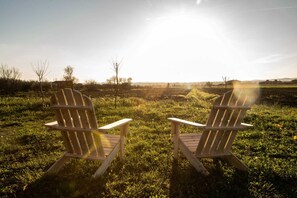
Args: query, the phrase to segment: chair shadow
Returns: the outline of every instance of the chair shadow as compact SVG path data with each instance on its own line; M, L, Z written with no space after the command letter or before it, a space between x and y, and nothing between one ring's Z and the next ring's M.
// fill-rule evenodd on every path
M89 174L84 174L81 169L76 172L72 171L77 169L77 167L73 167L75 163L71 163L73 164L68 164L63 167L58 173L50 174L45 173L38 179L31 183L22 191L17 194L17 197L75 197L94 196L100 194L106 190L106 186L105 186L107 179L105 174L95 179L91 177L93 172L95 172L92 167L83 170ZM91 171L87 170L88 169L92 169Z
M184 168L182 168L180 163L174 161L172 164L172 174L170 180L170 197L250 197L248 187L248 175L247 173L235 170L231 174L224 174L224 171L222 169L222 164L217 164L217 162L214 162L214 166L209 170L210 175L204 176L199 173L189 164Z

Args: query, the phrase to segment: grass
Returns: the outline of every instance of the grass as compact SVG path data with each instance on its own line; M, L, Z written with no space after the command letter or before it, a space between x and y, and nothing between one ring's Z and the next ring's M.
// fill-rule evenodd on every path
M43 108L41 99L32 97L1 97L0 102L0 128L0 197L7 197L135 197L297 197L297 141L293 139L297 132L297 108L273 105L255 105L248 113L245 122L254 124L254 128L239 133L233 147L234 153L247 164L250 169L250 173L242 173L222 162L204 159L203 163L210 172L210 176L204 177L197 172L181 154L178 162L173 161L173 144L170 139L170 123L166 119L173 116L202 123L206 121L212 102L216 95L205 93L194 89L181 102L169 99L147 101L140 98L120 98L120 105L117 109L113 108L113 100L109 98L94 98L93 100L99 124L101 126L125 117L133 118L130 127L130 132L127 138L124 163L115 159L105 174L94 181L91 176L101 163L96 161L70 160L58 175L46 175L45 171L58 159L64 149L59 132L47 131L42 124L54 120L54 113L49 109L49 100L46 101L48 105ZM198 132L189 127L183 127L181 132Z

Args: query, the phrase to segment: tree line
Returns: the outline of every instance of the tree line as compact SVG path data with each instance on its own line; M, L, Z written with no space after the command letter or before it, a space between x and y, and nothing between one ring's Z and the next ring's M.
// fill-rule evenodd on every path
M115 101L118 96L120 88L126 90L130 88L132 83L132 78L125 78L119 77L119 73L121 62L113 60L112 64L115 75L110 78L106 80L106 83L98 83L94 80L88 80L83 83L77 83L79 82L78 78L74 76L74 67L69 65L64 68L64 74L61 80L50 82L46 80L46 76L48 75L49 71L49 63L46 59L45 61L38 61L31 64L33 72L36 74L36 80L29 80L29 81L21 79L21 73L18 69L14 67L10 67L5 64L1 64L0 69L0 95L13 95L19 92L25 92L34 91L39 92L44 101L44 93L49 91L67 87L74 88L81 90L84 89L88 91L94 91L102 89L112 89L115 93Z

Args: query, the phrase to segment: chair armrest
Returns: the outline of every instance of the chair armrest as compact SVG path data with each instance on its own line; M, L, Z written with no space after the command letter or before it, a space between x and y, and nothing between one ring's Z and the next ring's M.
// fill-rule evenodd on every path
M103 126L97 129L101 132L104 132L114 128L117 128L122 126L130 122L131 121L133 120L129 118L125 118L125 119L120 120L107 125Z
M253 127L253 125L245 123L241 123L241 126L247 128Z
M169 118L167 119L173 121L171 122L181 123L179 124L184 124L200 128L205 128L206 125L198 123L185 120L177 118Z
M51 130L55 129L58 125L57 121L52 121L54 122L51 122L44 124L44 126Z

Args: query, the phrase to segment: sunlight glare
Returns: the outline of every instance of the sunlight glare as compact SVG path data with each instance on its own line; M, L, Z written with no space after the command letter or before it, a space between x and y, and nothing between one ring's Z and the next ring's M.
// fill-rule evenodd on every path
M156 42L161 40L180 39L183 37L187 36L204 37L218 41L218 36L220 33L220 29L214 27L219 26L210 19L198 15L198 16L192 14L180 13L179 14L175 14L159 18L153 21L151 29L151 39Z
M239 82L235 82L233 85L235 95L241 95L239 94L243 93L249 96L249 101L247 101L251 104L254 104L256 102L260 95L260 87L258 83L246 83L244 84Z
M180 67L189 68L185 72L189 71L199 73L203 69L204 77L213 75L213 71L216 71L220 75L234 76L235 68L243 62L241 51L237 50L231 39L226 36L221 21L215 19L208 15L179 12L177 13L168 15L161 17L147 19L148 23L148 31L147 36L144 40L141 50L137 51L139 56L149 56L160 64L163 65L168 65L172 62L180 64ZM195 66L188 64L190 62L196 62ZM197 79L198 80L205 80L203 79ZM230 70L226 70L227 67Z

